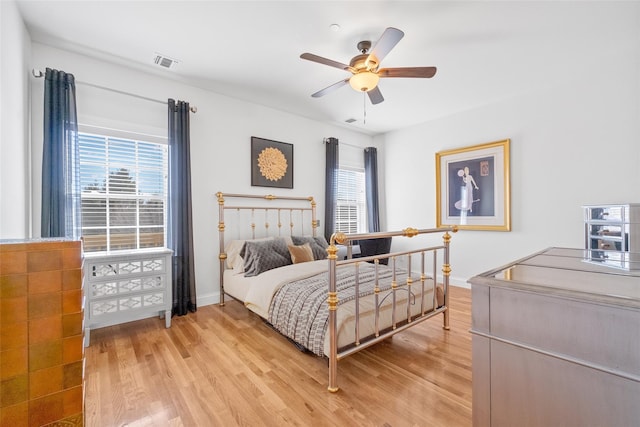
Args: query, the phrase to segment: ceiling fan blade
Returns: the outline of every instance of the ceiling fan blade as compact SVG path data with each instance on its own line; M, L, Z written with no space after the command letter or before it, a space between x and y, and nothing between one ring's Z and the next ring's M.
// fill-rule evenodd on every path
M375 88L367 92L367 93L372 104L378 104L384 101L384 99L378 86L375 87Z
M308 53L304 53L300 55L300 58L326 65L345 70L349 70L349 65L345 64L325 58L319 56L314 54Z
M325 95L347 84L348 83L350 78L347 78L347 79L339 81L315 93L311 95L312 97L317 98Z
M375 61L375 67L378 67L381 62L386 56L404 36L404 32L398 29L391 27L387 27L371 51L366 61L367 67L371 61Z
M404 68L388 68L382 69L377 72L378 76L382 78L385 77L397 77L420 78L429 78L433 77L436 73L437 69L436 67L408 67Z

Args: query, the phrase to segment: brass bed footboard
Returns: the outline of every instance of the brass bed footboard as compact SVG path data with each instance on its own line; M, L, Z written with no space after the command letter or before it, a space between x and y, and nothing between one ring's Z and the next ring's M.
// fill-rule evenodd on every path
M401 231L355 234L333 233L328 249L329 275L328 303L329 313L329 379L328 390L336 393L339 389L337 383L337 363L341 359L366 348L438 314L443 313L443 329L449 330L449 277L451 272L449 254L451 236L449 232L457 232L457 227L451 226L431 229L421 229L407 228ZM412 237L423 234L443 233L443 244L414 250L339 261L337 244L351 246L354 241L376 238L384 238L397 236ZM339 306L338 293L336 289L336 275L337 267L351 264L355 267L356 285L353 298L355 299L355 343L347 348L338 348L337 317ZM358 265L362 262L374 262L376 270L376 285L374 293L375 303L375 325L374 334L361 338L360 333L360 297L358 287ZM377 285L378 267L380 260L389 259L393 272L392 289L382 296ZM416 315L412 312L410 300L414 283L412 264L413 255L419 256L420 260L419 287L420 285L420 310ZM431 309L425 309L425 283L427 279L425 258L427 254L431 255L433 288ZM383 300L391 297L391 326L381 331L379 324L380 310ZM400 284L396 282L397 260L406 259L406 283ZM438 293L437 276L438 254L442 255L441 267L443 300L438 302ZM397 312L398 307L397 292L406 291L406 313L402 314Z

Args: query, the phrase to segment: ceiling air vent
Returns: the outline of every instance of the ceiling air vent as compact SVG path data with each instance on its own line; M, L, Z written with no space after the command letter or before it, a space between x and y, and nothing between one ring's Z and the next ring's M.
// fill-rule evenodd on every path
M348 118L350 119L346 119L345 122L348 123L353 123L357 121L355 118Z
M161 54L155 52L153 62L157 65L158 65L164 68L171 69L175 67L178 63L178 61Z

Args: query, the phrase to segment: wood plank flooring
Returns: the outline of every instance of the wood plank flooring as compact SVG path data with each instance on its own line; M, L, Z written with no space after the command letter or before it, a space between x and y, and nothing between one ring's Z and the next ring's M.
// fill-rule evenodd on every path
M468 289L451 287L450 332L442 329L443 317L439 315L374 346L346 358L338 363L338 393L327 392L328 373L327 360L297 350L294 346L236 301L229 301L224 308L215 305L198 308L197 313L173 318L171 329L164 329L164 320L155 318L94 330L91 334L91 346L86 349L86 425L91 426L381 426L471 426L471 295Z

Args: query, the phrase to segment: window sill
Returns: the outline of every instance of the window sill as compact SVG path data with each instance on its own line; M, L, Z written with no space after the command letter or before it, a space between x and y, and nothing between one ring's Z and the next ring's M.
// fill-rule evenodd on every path
M85 252L84 257L88 259L93 258L119 257L124 256L130 256L137 255L141 256L146 255L150 255L172 253L172 250L165 248L149 248L151 249L132 250L128 250L105 252Z

